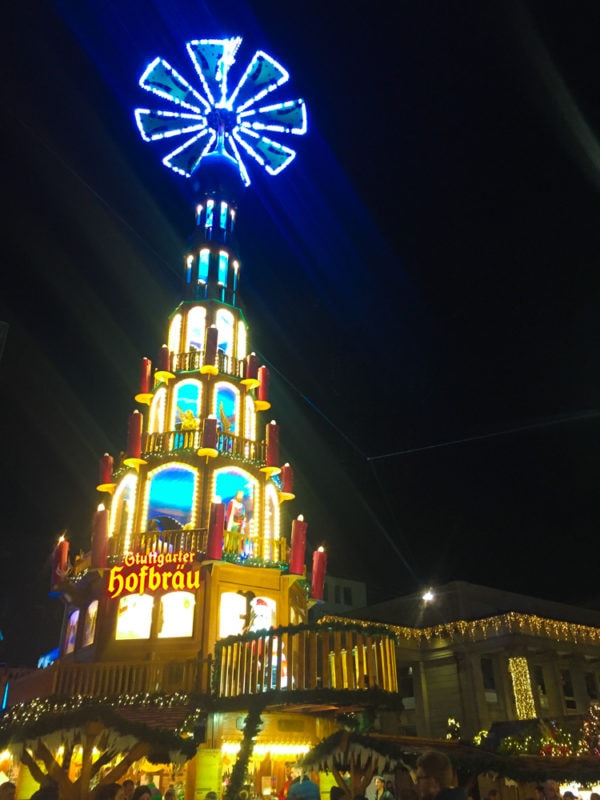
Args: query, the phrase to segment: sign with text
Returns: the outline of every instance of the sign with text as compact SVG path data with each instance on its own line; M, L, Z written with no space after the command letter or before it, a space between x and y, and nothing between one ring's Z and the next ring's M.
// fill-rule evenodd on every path
M143 594L156 592L191 591L197 590L200 585L199 563L195 561L196 553L180 551L175 553L165 553L153 552L145 554L138 553L126 555L122 564L114 566L110 569L107 590L111 599L130 594Z

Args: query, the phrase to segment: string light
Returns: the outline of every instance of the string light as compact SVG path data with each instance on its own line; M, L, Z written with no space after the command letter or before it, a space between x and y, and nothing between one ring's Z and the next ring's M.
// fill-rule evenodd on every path
M516 714L518 719L531 719L535 718L537 714L533 694L531 687L531 679L527 659L524 657L510 657L508 661L508 668L512 678L514 699L515 699Z

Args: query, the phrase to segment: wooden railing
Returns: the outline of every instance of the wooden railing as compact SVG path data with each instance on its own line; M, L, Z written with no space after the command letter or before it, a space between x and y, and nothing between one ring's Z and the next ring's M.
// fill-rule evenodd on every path
M204 364L204 350L194 350L189 352L173 354L171 357L172 361L172 369L175 371L198 371ZM245 362L234 357L226 355L218 352L216 364L220 373L242 378L244 377Z
M185 449L197 451L202 445L202 427L199 423L198 429L168 431L156 433L148 433L144 435L142 449L145 454L164 452L172 452ZM264 463L266 452L266 445L264 441L256 441L218 430L216 448L221 455L240 457L258 463Z
M201 554L206 552L208 532L206 528L194 529L179 528L175 530L155 531L146 531L135 534L130 538L129 551L136 553L145 554L153 552L159 553L180 552L178 551L195 552ZM124 543L114 537L108 541L114 544L114 550L111 555L122 555Z
M127 544L124 537L118 536L109 538L109 559L111 564L121 561L125 552L145 554L152 553L175 553L181 551L196 553L199 559L206 554L208 535L207 528L188 529L184 527L173 530L139 532L132 535ZM269 537L249 535L227 530L224 533L224 553L230 556L237 556L238 563L247 563L249 559L260 559L267 564L271 563L275 564L287 562L287 540L282 537L275 539Z
M259 694L275 690L302 691L323 689L366 690L376 688L391 692L397 691L396 651L392 633L366 633L364 629L348 627L341 630L328 629L323 626L296 626L267 631L251 636L232 637L216 643L215 653L217 696L222 697Z
M390 631L375 632L351 625L336 629L317 625L293 626L225 639L216 643L214 662L211 656L174 661L135 661L85 663L58 661L49 667L9 681L9 705L49 696L72 697L79 694L97 698L179 691L211 694L215 700L280 691L289 693L289 703L294 703L294 693L311 691L318 703L319 690L326 690L329 703L332 691L365 691L375 689L397 693L396 651L394 638Z

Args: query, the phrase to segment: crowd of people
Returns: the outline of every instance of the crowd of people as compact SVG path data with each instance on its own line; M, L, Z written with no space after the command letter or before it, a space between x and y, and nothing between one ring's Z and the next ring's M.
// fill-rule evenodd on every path
M373 778L375 790L374 800L473 800L463 787L456 786L455 773L452 763L446 754L431 750L420 754L416 761L414 789L402 789L397 796L392 782L379 775ZM91 796L95 800L177 800L175 789L172 785L162 794L153 783L136 786L132 780L127 779L122 782L101 785ZM320 788L306 773L289 764L284 786L278 794L278 800L321 800ZM561 796L559 783L550 779L536 786L535 795L526 800L582 800L568 789ZM30 800L58 800L58 787L50 782L38 790L31 796ZM0 785L0 800L16 800L16 785L9 780ZM330 800L343 800L347 793L339 786L333 786L330 791ZM498 789L492 788L483 800L502 800ZM218 800L216 792L209 792L204 800ZM600 794L592 791L587 800L600 800ZM363 794L353 800L368 800ZM247 792L245 798L240 795L240 800L247 800Z

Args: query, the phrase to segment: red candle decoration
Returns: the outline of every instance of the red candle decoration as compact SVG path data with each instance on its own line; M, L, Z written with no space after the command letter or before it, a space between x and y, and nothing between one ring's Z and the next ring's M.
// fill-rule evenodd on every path
M259 384L257 390L257 399L262 402L268 402L269 388L269 369L263 365L258 368L257 373Z
M51 582L51 589L54 589L66 576L68 569L69 543L65 536L61 534L55 547L53 555L53 562Z
M130 415L128 425L127 457L131 458L140 459L141 457L142 414L136 410Z
M148 357L143 357L141 361L140 384L140 394L146 394L150 393L151 389L152 362Z
M106 453L100 458L99 471L99 481L100 485L110 485L113 481L113 477L114 459L110 454Z
M159 352L158 363L157 368L159 372L170 372L170 354L169 349L167 344L163 344Z
M273 419L266 427L266 467L277 467L279 463L279 426Z
M298 518L292 521L291 544L289 566L289 574L304 575L304 568L306 545L306 538L307 524L304 520L303 516L299 514Z
M319 547L313 554L312 578L311 583L311 598L318 600L323 600L324 583L327 564L327 555L323 547Z
M246 357L245 372L244 378L257 379L258 369L258 359L255 353L251 353Z
M209 560L221 560L223 552L224 520L225 522L225 504L221 502L212 502L210 511L209 526L206 557Z
M108 544L108 511L101 503L94 515L92 526L92 539L91 562L92 568L101 569L106 568L107 564Z
M280 475L282 483L282 491L287 494L293 493L294 477L294 473L292 468L288 462L282 466Z
M204 362L200 370L202 373L217 374L218 370L215 363L216 361L218 341L218 330L216 326L212 325L206 329L204 356Z

